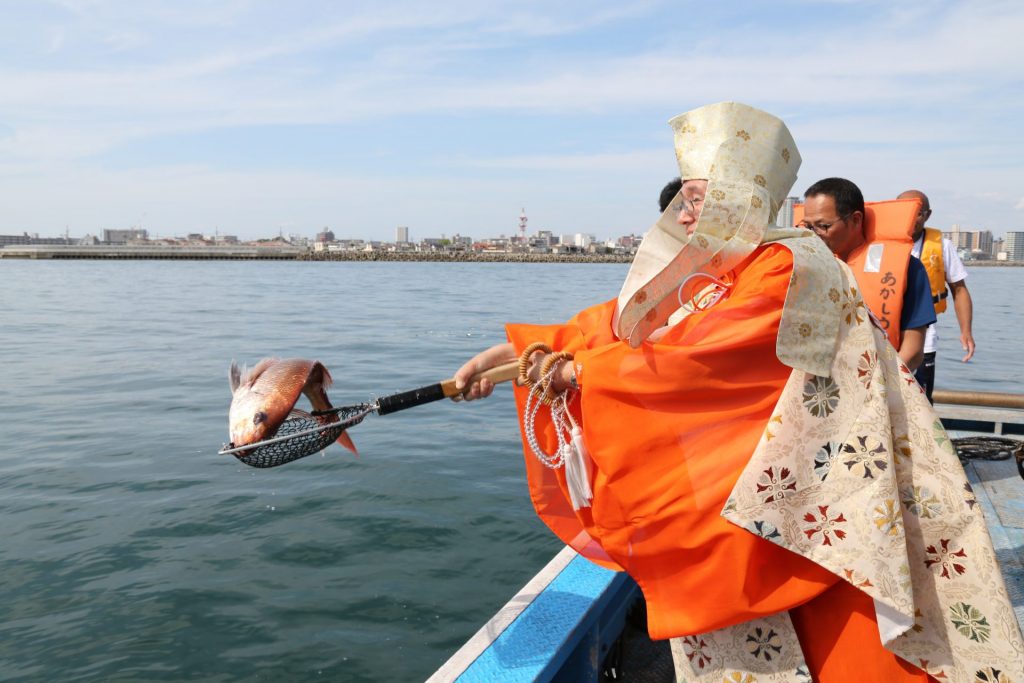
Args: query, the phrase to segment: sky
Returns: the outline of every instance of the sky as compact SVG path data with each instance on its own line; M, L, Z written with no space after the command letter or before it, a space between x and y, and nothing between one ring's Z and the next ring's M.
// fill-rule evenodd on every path
M160 237L215 233L247 239L292 234L311 237L327 227L339 238L394 240L396 226L408 226L411 240L459 234L480 238L515 233L524 208L531 232L590 233L602 239L646 231L655 219L660 188L677 173L668 118L705 104L732 99L758 107L786 120L804 160L792 195L824 176L843 176L857 183L871 202L913 187L932 198L932 227L1024 231L1024 2L782 0L759 2L562 1L307 2L207 1L0 0L0 234L100 235L102 230L141 227Z

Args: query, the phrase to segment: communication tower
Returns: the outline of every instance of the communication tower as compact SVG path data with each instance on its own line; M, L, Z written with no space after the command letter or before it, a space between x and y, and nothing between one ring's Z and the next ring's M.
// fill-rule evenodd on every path
M522 208L519 220L520 242L525 245L526 243L526 232L528 219L525 213L525 208Z

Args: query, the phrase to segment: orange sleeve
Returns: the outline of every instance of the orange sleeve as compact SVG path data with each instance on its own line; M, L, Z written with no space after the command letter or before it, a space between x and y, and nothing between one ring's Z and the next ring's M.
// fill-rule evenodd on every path
M691 314L656 343L646 342L635 350L611 336L613 301L583 312L569 324L546 329L552 341L564 342L574 352L582 391L578 408L592 462L593 506L574 513L564 498L564 476L544 468L529 451L526 455L532 497L539 514L561 538L584 532L591 550L598 549L637 580L647 597L650 634L657 639L699 633L788 609L818 595L838 579L819 566L725 521L719 515L738 477L752 454L791 371L776 359L775 343L792 269L792 256L783 246L762 247L736 269L730 296L707 311ZM537 328L509 326L509 336L518 348L536 340ZM538 438L549 452L555 441L549 424L538 421ZM516 390L521 412L523 390Z

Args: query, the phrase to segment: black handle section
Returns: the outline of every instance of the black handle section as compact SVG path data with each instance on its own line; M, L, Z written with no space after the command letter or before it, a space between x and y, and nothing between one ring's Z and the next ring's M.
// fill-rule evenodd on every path
M441 384L437 383L404 392L382 397L377 400L378 408L377 415L384 415L446 398Z

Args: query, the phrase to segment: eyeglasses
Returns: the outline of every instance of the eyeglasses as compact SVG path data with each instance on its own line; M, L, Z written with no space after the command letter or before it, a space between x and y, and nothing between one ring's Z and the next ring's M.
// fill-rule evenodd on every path
M798 227L804 228L823 233L827 231L837 223L846 221L851 216L849 214L838 218L836 220L828 223L823 222L819 222L812 224L805 222L800 223Z
M704 197L700 197L692 199L680 198L677 202L672 205L671 209L673 213L678 214L684 212L688 213L693 216L697 216L700 212L704 201Z

